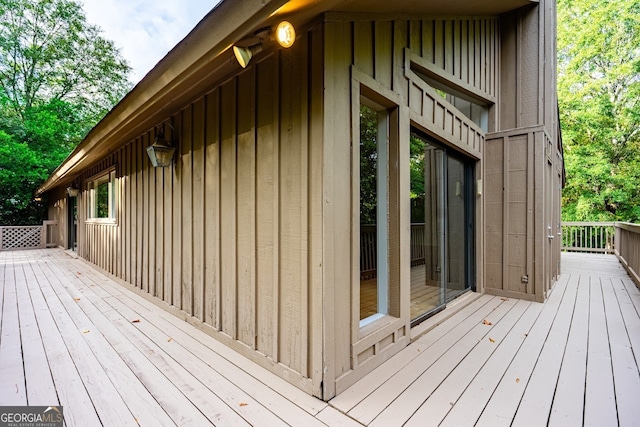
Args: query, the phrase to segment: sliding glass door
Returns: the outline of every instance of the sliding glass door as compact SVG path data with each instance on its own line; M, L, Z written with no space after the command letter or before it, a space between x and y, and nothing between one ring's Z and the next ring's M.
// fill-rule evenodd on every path
M473 186L473 164L453 151L416 132L412 132L410 148L411 250L411 313L412 325L416 324L442 309L450 301L470 288L473 281L473 199L471 190Z

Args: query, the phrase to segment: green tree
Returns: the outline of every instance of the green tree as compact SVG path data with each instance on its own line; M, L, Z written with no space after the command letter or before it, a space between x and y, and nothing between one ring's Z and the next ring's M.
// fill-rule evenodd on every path
M558 89L568 182L563 194L563 220L607 220L640 221L640 0L601 1L591 0L558 0Z
M98 27L88 24L80 3L73 0L0 0L0 130L3 158L0 164L0 195L4 203L0 205L0 224L16 224L41 221L43 215L41 204L33 200L34 191L70 152L86 134L122 97L130 88L128 77L130 69L112 42L103 38Z

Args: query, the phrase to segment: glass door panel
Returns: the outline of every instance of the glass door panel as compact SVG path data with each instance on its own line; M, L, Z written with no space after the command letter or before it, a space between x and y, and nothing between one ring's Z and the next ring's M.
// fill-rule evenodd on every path
M445 303L445 295L443 283L444 249L444 207L444 169L445 151L416 136L412 136L410 145L411 209L411 319L414 320L442 308Z
M445 304L469 289L472 282L473 260L473 223L472 198L469 190L472 186L472 166L444 147L419 134L412 133L410 145L411 237L411 284L410 301L412 325L444 308Z
M465 167L464 162L452 157L447 157L447 261L446 301L449 302L467 289L466 264L466 249L468 245L466 227L466 202Z

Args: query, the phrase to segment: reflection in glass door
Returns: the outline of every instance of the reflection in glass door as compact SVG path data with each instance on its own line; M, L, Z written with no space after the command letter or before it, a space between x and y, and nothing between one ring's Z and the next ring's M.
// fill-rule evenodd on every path
M411 234L411 313L412 325L417 323L444 308L445 304L469 289L472 282L473 232L472 199L470 190L472 186L472 166L470 162L466 162L447 149L416 133L412 133L410 147Z

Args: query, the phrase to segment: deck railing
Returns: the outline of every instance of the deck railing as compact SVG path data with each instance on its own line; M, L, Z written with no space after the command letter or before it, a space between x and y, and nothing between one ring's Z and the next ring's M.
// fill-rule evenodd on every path
M44 221L43 225L25 226L0 226L0 250L40 249L47 247L55 247L55 229L57 226L57 221Z
M562 222L562 251L613 254L615 249L615 222Z
M636 224L620 222L562 222L562 250L568 252L583 252L592 253L615 254L638 286L640 286L640 225Z
M361 280L368 280L376 277L377 261L376 242L377 238L375 225L363 225L360 229L360 272ZM411 223L411 266L413 267L425 264L425 242L424 223Z
M615 239L616 243L615 253L621 263L627 270L629 274L638 286L640 286L640 225L636 224L618 222L615 223L616 231Z

